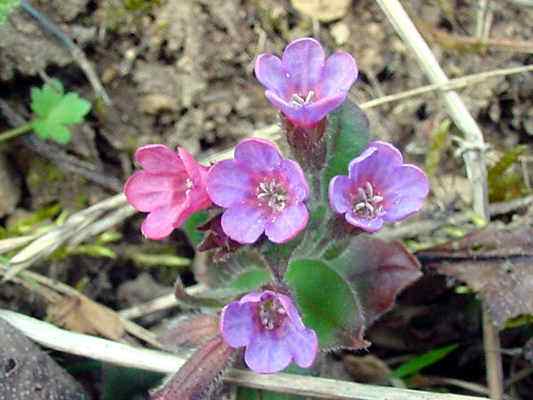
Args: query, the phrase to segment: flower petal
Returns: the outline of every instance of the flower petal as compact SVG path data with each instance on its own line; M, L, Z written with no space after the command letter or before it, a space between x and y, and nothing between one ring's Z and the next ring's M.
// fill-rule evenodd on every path
M294 362L299 366L303 368L307 368L311 367L315 360L318 352L318 339L314 330L310 329L300 329L295 325L287 321L286 335L283 340L290 350Z
M429 191L429 183L426 174L419 168L413 165L407 164L396 168L391 175L386 189L383 194L384 198L384 206L385 212L384 219L390 222L401 220L416 212L421 208L426 197Z
M264 231L265 227L266 217L262 209L245 204L240 204L227 209L222 216L221 222L224 232L232 239L242 244L250 244L255 242Z
M317 40L310 38L301 38L290 43L286 48L282 56L282 64L285 71L288 75L288 79L290 83L290 89L293 93L301 95L305 97L310 90L313 90L320 80L325 62L325 54L323 48Z
M150 212L141 226L141 230L144 236L150 239L157 240L163 239L170 235L174 229L180 226L188 216L184 211L187 209L188 201L180 204L158 208Z
M272 91L267 90L265 94L268 100L290 120L297 126L306 127L310 127L316 124L324 118L325 118L328 113L334 110L343 103L346 97L346 94L341 94L334 96L321 99L303 106L296 106L292 105L278 96L277 94Z
M254 320L255 304L250 302L243 303L238 301L234 301L225 306L221 313L220 326L220 330L225 341L232 347L236 348L248 345L252 337L256 332L257 329Z
M296 202L301 202L307 199L309 195L309 187L303 171L299 164L293 160L285 159L281 163L279 171L285 179L287 183L290 194L292 200Z
M233 160L226 160L216 163L210 170L207 177L207 192L214 203L222 207L231 207L247 200L252 196L255 196L250 174L247 169L241 167Z
M254 371L260 373L273 373L281 371L290 364L292 357L288 344L278 338L276 331L262 331L253 336L245 351L245 361L248 367Z
M275 293L275 295L283 307L286 312L291 324L297 328L301 330L306 329L302 321L298 311L293 301L289 296L278 293ZM273 293L275 292L270 292Z
M207 168L199 164L187 150L181 147L178 150L178 154L186 171L189 177L196 186L205 186L205 179L207 172Z
M305 205L301 203L299 203L288 207L273 219L268 221L265 226L265 232L267 236L272 242L279 243L283 243L292 239L306 227L309 216L308 211Z
M286 74L283 68L281 60L277 57L271 54L261 54L256 58L255 65L255 74L260 83L266 88L275 92L280 96L284 98L289 97L288 88L288 82Z
M332 209L336 212L342 214L352 209L353 206L352 201L352 188L353 184L349 177L345 176L336 176L330 181L329 188L329 202Z
M277 168L281 162L282 158L278 148L272 143L266 140L254 138L255 139L245 139L238 144L235 149L235 159L238 163L240 167L245 167L253 172L266 171L271 171Z
M185 186L186 176L163 175L155 174L144 171L137 171L127 180L124 190L127 199L130 204L139 211L148 212L158 208L170 206L174 203L182 203L185 199Z
M320 98L334 96L338 95L340 93L346 94L349 90L357 78L358 70L354 58L348 53L341 51L337 51L328 58L322 73L321 79L317 93Z
M349 168L350 174L350 178L359 185L363 185L367 182L371 182L378 192L384 191L387 186L394 169L401 165L403 161L402 155L395 147L388 143L379 141L371 142L365 152L351 162Z
M174 172L184 171L184 166L177 153L164 145L158 144L144 146L138 149L135 154L135 159L146 171L154 173L164 173L166 174Z
M383 217L378 217L371 219L364 218L353 214L352 212L347 212L345 216L346 221L352 225L368 232L377 232L382 228L383 224Z

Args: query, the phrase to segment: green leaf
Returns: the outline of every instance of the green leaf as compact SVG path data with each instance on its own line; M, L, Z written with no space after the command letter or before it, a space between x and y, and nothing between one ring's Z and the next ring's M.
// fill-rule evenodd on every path
M182 228L192 245L196 247L200 244L205 233L198 231L198 227L207 222L209 215L206 211L201 211L191 215L184 224Z
M69 126L83 121L85 116L91 110L91 105L87 100L80 98L78 94L71 92L65 94L62 84L58 80L53 80L49 83L46 83L41 89L37 88L32 88L31 95L32 100L31 107L36 117L33 122L32 126L37 135L43 139L51 139L61 144L65 144L69 142L71 138L71 134L69 130Z
M12 12L14 8L18 6L20 2L20 0L0 0L0 24L2 24L6 22L8 15Z
M294 291L297 303L302 313L304 324L316 331L321 347L334 347L342 344L339 339L363 328L361 319L362 315L358 300L348 284L340 275L328 266L325 262L317 260L301 259L292 261L285 276L285 280Z
M367 235L359 235L349 238L342 247L342 242L333 242L329 249L325 252L323 256L331 267L345 279L356 293L364 312L365 326L369 326L382 315L394 307L397 295L408 286L417 280L422 275L419 262L405 247L402 243L397 241L389 242Z
M329 115L326 133L325 133L327 149L326 166L323 177L323 193L327 193L327 187L331 179L337 175L346 175L349 162L362 153L368 144L370 137L369 125L367 117L359 107L347 100L341 107Z
M269 271L265 269L261 268L251 268L237 276L237 278L231 282L228 286L242 293L250 292L267 283L271 281L272 277Z
M416 374L422 369L432 365L439 361L445 357L450 353L455 350L458 346L456 343L451 345L432 350L426 353L420 355L402 364L391 373L391 377L402 379Z

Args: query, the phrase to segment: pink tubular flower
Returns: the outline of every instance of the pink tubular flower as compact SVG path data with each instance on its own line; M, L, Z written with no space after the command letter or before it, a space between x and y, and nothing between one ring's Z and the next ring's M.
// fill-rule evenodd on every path
M416 212L421 208L429 190L428 180L424 172L414 165L404 164L401 153L392 145L381 141L375 141L359 156L350 162L349 169L349 176L337 176L332 179L329 186L329 199L330 205L335 212L345 215L346 221L352 225L369 232L375 232L382 228L384 222L394 222L403 219Z
M305 327L292 300L286 295L267 290L260 293L251 293L236 301L226 305L221 314L220 329L223 337L228 345L235 348L246 346L245 355L245 361L248 367L257 373L273 373L283 370L293 361L302 368L308 368L313 364L318 350L318 341L316 333L312 330Z
M179 227L190 215L202 209L208 208L211 203L206 191L205 184L208 168L200 165L185 149L179 148L177 153L162 144L142 146L135 152L135 159L145 170L135 172L128 180L125 185L124 191L129 203L138 210L149 213L141 228L143 234L148 238L158 240L167 237L174 229Z
M257 139L248 139L240 142L235 148L235 160L226 160L219 162L211 168L207 180L207 192L214 203L226 209L222 217L221 222L223 230L230 238L242 244L254 243L264 231L271 242L282 243L294 238L306 226L308 219L308 212L304 202L309 194L309 188L301 168L296 162L283 158L275 145L265 140Z
M255 65L255 75L262 85L267 89L265 94L269 101L291 121L296 125L304 127L311 127L344 102L350 88L357 78L358 70L355 61L351 55L345 52L337 51L327 59L319 42L311 38L301 38L290 43L284 51L281 59L271 54L262 54L257 57Z

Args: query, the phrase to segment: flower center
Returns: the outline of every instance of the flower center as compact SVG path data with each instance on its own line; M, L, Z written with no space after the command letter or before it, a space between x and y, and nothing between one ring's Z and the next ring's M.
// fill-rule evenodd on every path
M268 206L274 211L278 212L283 210L286 205L288 196L286 191L284 187L274 179L269 181L264 181L259 184L256 189L257 199Z
M315 92L312 90L310 90L305 97L295 93L291 97L291 99L290 104L297 108L300 108L312 102L315 96Z
M286 317L286 312L281 303L275 298L264 301L260 303L259 308L259 319L262 327L267 330L273 330L279 328Z
M383 197L377 193L375 193L374 189L371 183L367 182L365 183L364 188L360 187L358 189L358 194L354 203L353 204L353 212L360 216L368 219L372 219L380 215L383 211Z

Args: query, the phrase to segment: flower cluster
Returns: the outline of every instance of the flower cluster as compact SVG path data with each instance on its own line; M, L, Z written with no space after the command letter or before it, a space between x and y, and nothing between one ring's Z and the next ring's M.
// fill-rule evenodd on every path
M239 247L256 243L263 235L273 243L284 243L293 239L306 228L309 218L308 202L312 196L304 172L298 163L284 157L274 143L260 139L245 139L236 146L233 159L220 161L211 166L202 166L183 148L174 151L163 145L146 145L136 152L135 159L142 168L128 179L124 191L130 204L148 215L142 225L142 234L151 239L162 239L181 226L192 213L207 209L212 210L212 218L202 228L207 234L199 250L214 250L220 259ZM281 112L288 123L305 131L327 123L327 115L343 103L359 72L353 57L345 52L336 52L327 58L320 44L315 39L303 38L289 44L280 58L269 53L257 56L255 67L256 78L266 87L265 96ZM427 176L418 167L403 162L402 154L390 144L375 140L349 163L347 176L335 176L329 183L329 203L334 216L343 216L346 223L369 233L379 231L384 223L402 220L420 209L429 191ZM244 359L249 368L261 373L279 372L293 362L306 369L313 364L319 348L316 332L305 326L291 297L285 290L273 284L265 290L250 293L224 307L221 314L220 333L228 346L235 348L245 347Z

